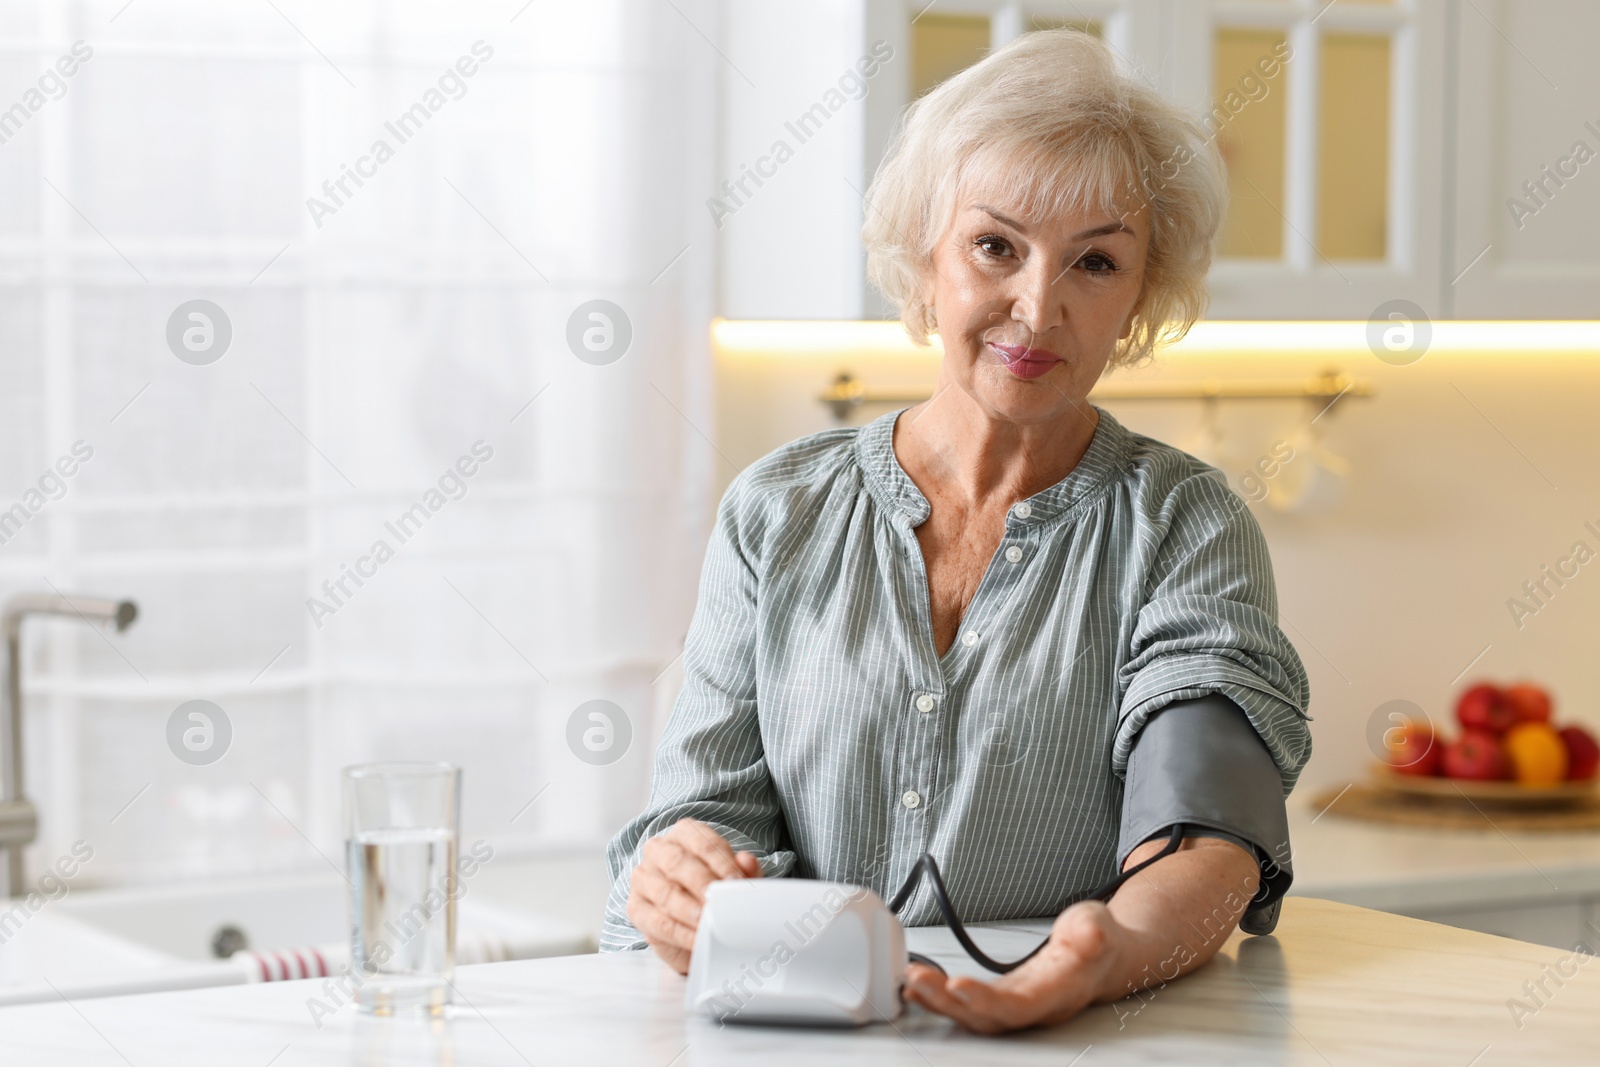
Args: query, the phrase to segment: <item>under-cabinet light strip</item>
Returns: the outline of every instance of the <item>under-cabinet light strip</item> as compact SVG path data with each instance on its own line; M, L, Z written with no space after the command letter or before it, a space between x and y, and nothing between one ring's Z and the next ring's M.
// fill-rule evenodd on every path
M776 320L715 320L712 325L712 340L717 352L765 355L938 356L943 350L936 335L928 348L913 344L898 321ZM1355 353L1369 350L1368 331L1387 327L1362 321L1247 321L1217 320L1197 323L1182 341L1162 349L1161 355L1240 354L1290 355L1304 352ZM1600 320L1467 321L1449 320L1423 324L1395 322L1395 326L1432 331L1427 348L1437 352L1517 354L1540 353L1600 353Z

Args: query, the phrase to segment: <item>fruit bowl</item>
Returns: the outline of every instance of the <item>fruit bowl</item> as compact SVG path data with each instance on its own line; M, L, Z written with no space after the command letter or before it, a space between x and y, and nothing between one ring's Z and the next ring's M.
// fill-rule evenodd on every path
M1490 802L1496 804L1513 804L1533 806L1580 801L1594 797L1598 779L1564 781L1548 786L1525 785L1514 781L1457 779L1440 776L1409 775L1397 772L1386 764L1378 762L1372 765L1373 778L1382 787L1396 792L1417 796Z

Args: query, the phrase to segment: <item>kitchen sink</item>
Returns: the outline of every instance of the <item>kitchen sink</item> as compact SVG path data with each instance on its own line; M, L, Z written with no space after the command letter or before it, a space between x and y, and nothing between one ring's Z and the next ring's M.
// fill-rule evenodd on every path
M6 924L0 911L0 950L0 1005L139 992L327 976L349 965L345 882L331 875L261 878L178 887L148 887L77 891L29 915L20 901L12 903L26 918ZM457 964L573 954L593 950L591 934L568 922L479 900L468 887L458 906Z

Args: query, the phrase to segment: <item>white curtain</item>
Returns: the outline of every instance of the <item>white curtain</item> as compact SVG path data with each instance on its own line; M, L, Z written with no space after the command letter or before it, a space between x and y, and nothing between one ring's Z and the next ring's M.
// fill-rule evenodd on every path
M31 623L24 652L28 786L43 816L32 872L83 838L96 849L84 881L147 882L341 864L338 768L371 759L447 759L465 767L464 837L487 837L501 853L593 847L644 801L649 743L672 686L711 512L709 321L714 244L703 202L714 170L717 12L711 1L342 3L0 2L0 92L19 97L80 40L93 52L0 147L0 243L5 283L0 295L0 510L12 506L80 439L94 454L0 549L0 595L39 590L135 598L141 618L120 637L68 622ZM168 750L168 716L195 698L221 706L233 730L225 756L193 766ZM168 319L190 300L212 301L232 325L228 351L209 365L183 361L168 346ZM568 345L569 319L594 299L621 307L633 336L614 362L585 362ZM569 718L592 699L620 707L633 742L610 763L569 746Z

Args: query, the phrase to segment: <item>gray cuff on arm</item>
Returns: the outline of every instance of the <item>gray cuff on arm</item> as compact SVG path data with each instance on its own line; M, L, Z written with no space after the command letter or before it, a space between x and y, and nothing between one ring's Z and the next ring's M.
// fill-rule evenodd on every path
M1281 774L1267 748L1241 708L1228 698L1216 693L1195 699L1176 701L1151 716L1138 735L1127 764L1117 867L1121 870L1129 853L1144 841L1165 835L1175 823L1194 824L1196 836L1213 836L1234 841L1256 856L1260 866L1260 886L1238 925L1248 934L1266 934L1275 927L1281 900L1293 880L1287 819Z

